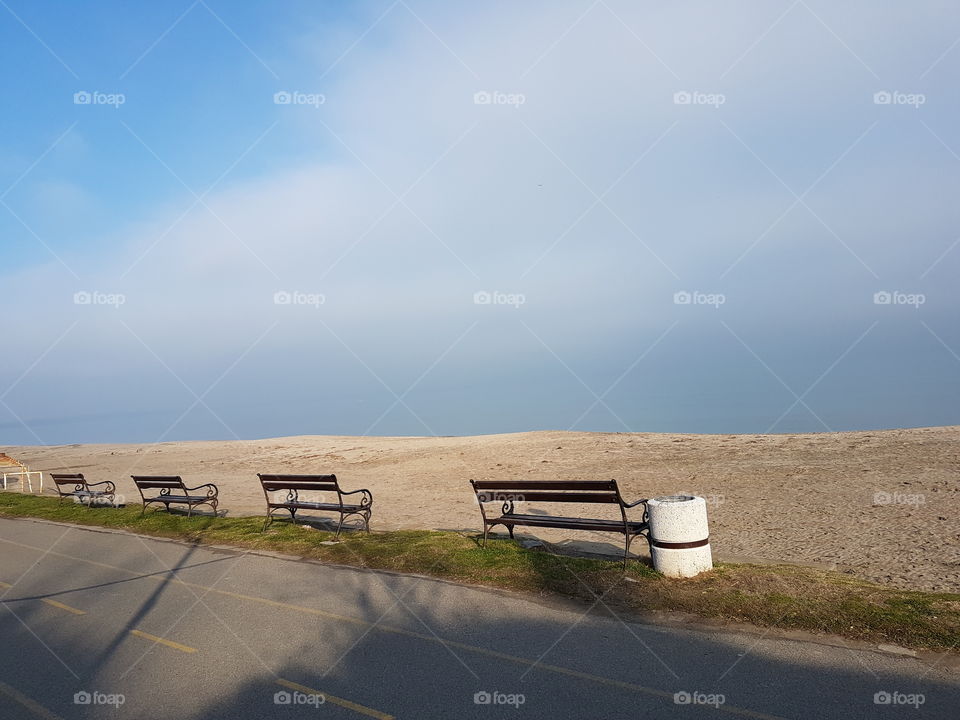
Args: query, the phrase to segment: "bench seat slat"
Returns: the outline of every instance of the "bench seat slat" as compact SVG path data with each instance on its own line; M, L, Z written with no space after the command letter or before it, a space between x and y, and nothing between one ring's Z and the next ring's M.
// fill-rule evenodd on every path
M622 520L614 520L560 517L556 516L543 516L519 514L505 514L495 520L506 525L515 524L543 527L555 527L563 529L601 530L617 532L623 532L624 524ZM628 521L627 528L632 532L646 528L647 523L639 521Z
M145 489L172 488L182 488L183 484L182 479L178 476L131 476L138 488Z
M359 511L363 506L354 504L348 505L349 504L340 505L336 503L308 502L309 501L299 501L295 502L273 502L269 503L269 508L302 509L341 511L341 509L346 512Z
M206 501L210 499L208 496L182 495L157 495L150 497L144 497L144 500L148 502L156 501L163 502L193 502Z
M85 477L81 474L55 474L51 473L50 476L56 484L77 484L78 482L82 483Z
M338 487L336 482L311 482L295 481L291 482L271 481L262 481L263 488L268 491L299 490L330 491L336 491Z
M582 492L576 492L564 493L560 492L520 491L502 491L484 490L479 493L480 501L491 502L513 501L538 502L602 503L618 503L617 493L608 491L590 493Z
M527 480L521 481L481 480L472 482L478 490L510 491L523 490L611 490L616 489L616 482L612 480L597 481L593 480L563 481L535 481Z

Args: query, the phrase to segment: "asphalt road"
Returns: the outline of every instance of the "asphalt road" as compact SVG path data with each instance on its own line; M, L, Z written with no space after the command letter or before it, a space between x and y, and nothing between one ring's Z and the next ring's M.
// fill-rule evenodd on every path
M751 634L652 624L611 614L603 604L542 603L523 596L458 586L423 578L357 570L25 520L0 520L0 717L4 719L290 718L361 720L365 718L523 718L694 718L960 718L960 673L935 659L900 658L872 651Z

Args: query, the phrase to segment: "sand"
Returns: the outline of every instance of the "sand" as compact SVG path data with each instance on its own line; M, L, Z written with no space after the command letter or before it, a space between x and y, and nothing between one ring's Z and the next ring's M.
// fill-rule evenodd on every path
M189 486L214 481L220 488L220 507L230 515L262 514L264 502L256 472L336 473L345 489L370 488L375 499L372 527L380 530L405 528L479 530L479 513L468 479L617 479L627 500L681 492L700 494L708 499L712 547L716 559L799 563L831 567L870 580L899 587L960 592L960 426L896 430L792 435L701 435L626 433L539 432L467 437L418 438L307 436L248 441L175 442L152 445L84 445L2 448L34 470L84 473L90 481L113 480L131 503L140 501L129 474L181 474ZM596 551L617 551L617 536L528 528L524 534ZM558 506L542 508L557 514ZM597 505L583 509L595 514Z

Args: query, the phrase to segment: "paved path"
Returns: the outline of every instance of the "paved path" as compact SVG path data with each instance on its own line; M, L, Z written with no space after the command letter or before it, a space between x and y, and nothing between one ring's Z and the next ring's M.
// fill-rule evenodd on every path
M452 719L627 718L945 718L960 718L960 675L942 664L854 649L743 634L654 625L612 615L603 605L543 604L523 596L463 587L422 578L334 567L27 520L0 520L0 718L227 719L300 718L359 720L366 718ZM874 703L876 692L899 703L924 700L921 706Z

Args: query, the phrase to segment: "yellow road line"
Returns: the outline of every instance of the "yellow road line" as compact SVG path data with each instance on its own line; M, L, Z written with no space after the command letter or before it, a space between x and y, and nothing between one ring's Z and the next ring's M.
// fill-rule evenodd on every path
M59 716L53 713L35 701L14 688L0 681L0 694L5 695L29 710L36 716L45 720L63 720Z
M535 669L581 679L598 684L665 699L673 699L674 693L667 691L548 664L459 642L447 640L424 634L374 623L317 609L305 607L259 597L242 594L168 577L166 571L162 576L148 575L120 567L0 538L1 542L105 568L124 572L130 575L186 586L225 596L317 616L397 635L401 635L451 647L525 666L531 666ZM788 720L780 716L774 715L735 706L724 704L714 708L723 713L760 720Z
M86 614L86 611L80 610L59 602L55 600L43 598L42 601L50 606L58 608L67 611L76 615L82 615Z
M376 710L342 698L337 697L321 691L281 678L278 678L277 684L287 688L293 690L309 695L319 695L324 697L324 703L332 703L361 714L381 720L394 720L394 716L389 715Z
M52 606L72 613L78 615L82 615L86 614L86 611L80 610L54 600L45 598L41 598L42 602ZM0 588L12 588L13 586L7 583L0 581Z
M198 652L196 648L190 647L138 630L131 630L130 633L136 636L141 637L186 653L191 653Z

